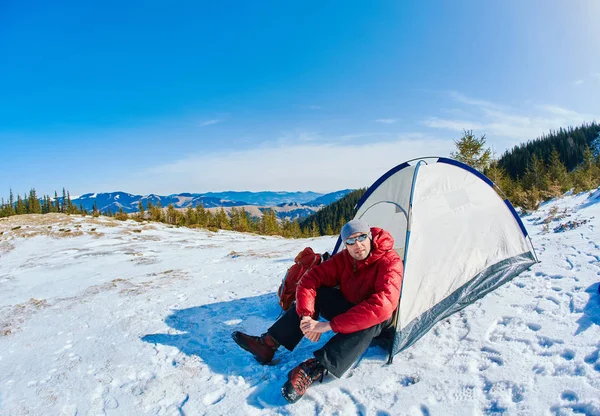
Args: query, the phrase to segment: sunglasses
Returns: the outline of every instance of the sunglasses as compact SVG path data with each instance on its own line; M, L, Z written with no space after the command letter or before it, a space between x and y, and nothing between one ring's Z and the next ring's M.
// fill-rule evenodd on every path
M357 241L361 242L365 241L368 237L368 234L362 234L356 237L345 239L345 244L349 246L354 245Z

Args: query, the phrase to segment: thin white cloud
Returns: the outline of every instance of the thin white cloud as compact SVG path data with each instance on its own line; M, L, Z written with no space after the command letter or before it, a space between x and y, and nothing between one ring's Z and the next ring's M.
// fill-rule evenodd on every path
M454 101L464 104L484 108L501 110L502 106L491 102L479 99L472 98L455 91L451 91L449 94Z
M201 127L212 125L219 123L223 121L222 119L211 119L213 120L209 120L199 123L198 125Z
M597 81L600 82L600 72L598 73L592 73L591 75L592 77L596 78Z
M265 145L255 149L225 153L195 155L185 159L171 162L140 173L129 179L128 189L148 188L151 183L152 192L159 193L163 191L174 192L172 184L177 184L184 191L195 192L238 190L263 191L267 190L308 191L329 192L341 189L365 187L370 185L383 174L403 161L426 155L448 156L454 147L453 140L443 140L418 134L399 137L395 140L351 145L329 142L303 143L281 146Z
M572 85L575 86L579 86L583 84L584 82L584 80L580 79L578 80L576 80L572 82Z
M323 140L321 136L317 133L297 130L291 131L283 132L277 140L277 146L284 146L293 145L299 143L312 142L319 141Z
M389 124L393 124L397 122L398 121L397 119L389 118L379 118L381 119L377 119L374 121L378 123Z
M517 144L534 139L561 127L573 126L599 118L588 114L582 114L575 111L554 105L541 105L533 107L530 114L526 115L517 114L515 110L485 100L473 99L457 93L450 94L456 103L467 105L460 112L465 114L458 118L427 117L422 123L428 127L458 132L465 130L473 130L478 134L486 134L489 140L494 140L499 150L504 150Z
M348 134L337 136L331 139L336 142L369 139L376 141L380 141L381 139L389 137L390 135L389 133L373 132L366 132L362 133L356 133Z
M485 127L485 125L471 121L463 120L444 119L436 117L429 117L423 121L423 124L428 127L435 128L445 129L454 131L473 130L477 130L481 129Z
M553 105L541 105L537 107L551 114L569 119L578 120L584 121L584 116L575 111L563 108L559 106Z

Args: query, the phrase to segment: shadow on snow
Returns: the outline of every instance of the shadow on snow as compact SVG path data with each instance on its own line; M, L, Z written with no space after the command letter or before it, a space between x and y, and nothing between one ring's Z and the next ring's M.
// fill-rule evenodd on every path
M582 316L577 320L579 327L576 331L574 335L578 335L586 330L594 324L600 326L600 306L599 283L594 283L585 290L590 296L587 303L584 307L582 312Z
M174 330L170 333L148 334L141 338L143 342L172 346L188 356L195 355L208 365L212 371L229 377L242 376L245 382L256 387L248 399L249 405L259 408L287 405L279 390L287 378L287 373L299 363L311 357L313 351L321 347L333 334L325 334L318 343L312 343L304 338L292 353L282 347L278 350L272 365L261 365L247 352L238 347L230 336L232 332L238 330L254 335L258 335L266 331L271 324L278 318L281 312L276 293L262 295L198 306L185 309L175 310L165 319L165 323ZM370 347L365 354L366 357L379 359L385 364L385 351L376 347Z

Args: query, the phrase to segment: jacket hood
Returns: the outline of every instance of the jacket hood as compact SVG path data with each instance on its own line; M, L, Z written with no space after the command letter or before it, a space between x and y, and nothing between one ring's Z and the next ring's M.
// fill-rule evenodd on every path
M376 261L389 251L393 249L394 245L394 239L390 233L380 228L372 227L370 231L372 236L372 246L370 256L365 260L369 263Z
M390 233L380 228L374 227L370 227L371 237L371 251L368 257L364 260L356 262L347 252L347 254L350 260L355 262L357 266L362 264L367 265L376 262L394 247L394 239Z

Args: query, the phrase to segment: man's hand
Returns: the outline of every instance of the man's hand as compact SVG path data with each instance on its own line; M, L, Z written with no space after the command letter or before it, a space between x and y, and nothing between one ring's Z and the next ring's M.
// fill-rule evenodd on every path
M305 337L311 341L312 342L318 342L320 338L321 334L322 333L314 332L307 332L306 334L305 332Z
M300 324L300 328L305 336L312 342L317 342L320 338L321 334L330 331L331 329L329 322L319 322L315 320L308 316L303 316Z

